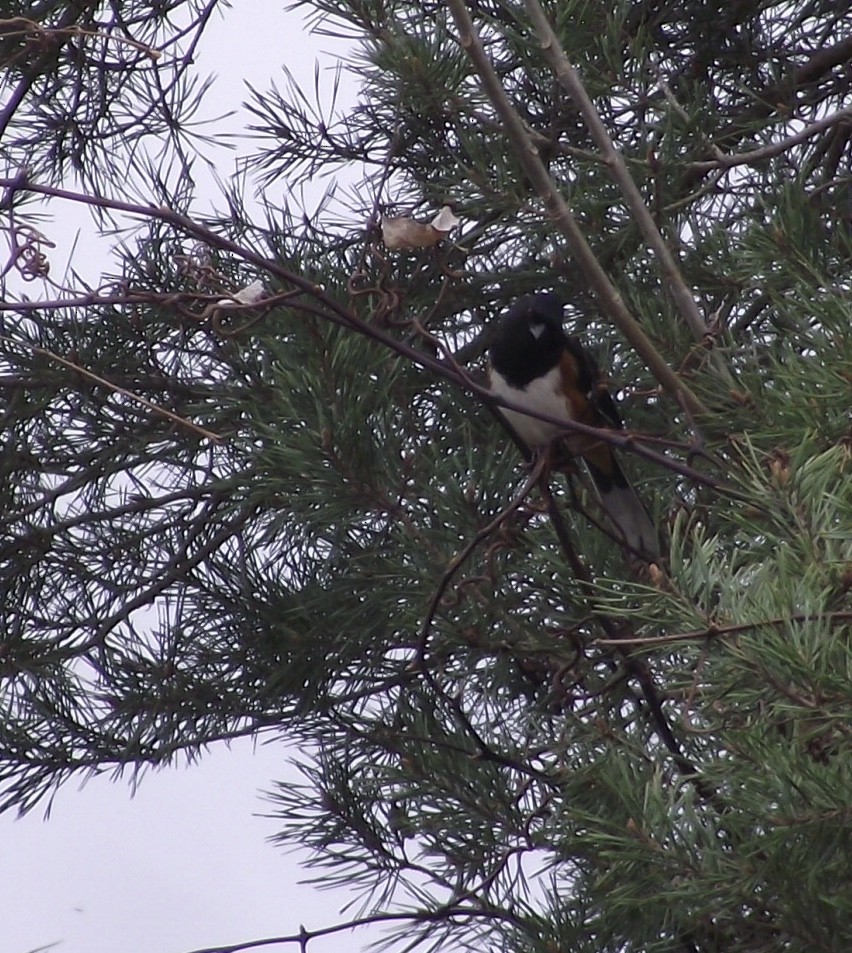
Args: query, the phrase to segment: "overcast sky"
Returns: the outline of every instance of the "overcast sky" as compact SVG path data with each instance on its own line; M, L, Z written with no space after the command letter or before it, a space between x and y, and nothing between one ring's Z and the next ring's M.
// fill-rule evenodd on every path
M310 929L334 923L347 896L297 884L305 876L294 857L266 841L277 830L273 819L259 816L271 810L259 791L271 789L272 778L286 778L293 769L285 764L288 754L280 744L256 747L245 741L228 749L219 745L195 766L146 774L133 797L127 782L102 777L60 788L47 821L38 809L21 819L0 818L0 952L24 953L56 943L56 953L186 953L200 948L298 932L301 923ZM347 936L312 942L311 953L364 946L368 938L364 933L358 940Z
M56 953L188 953L199 948L297 932L301 924L310 929L336 922L347 895L296 885L304 875L295 858L266 841L277 830L273 820L257 816L271 809L261 795L293 770L285 763L291 754L280 744L254 746L244 741L230 747L216 746L196 765L147 773L133 794L128 777L115 781L103 776L82 784L79 778L59 790L47 820L39 807L19 820L8 814L0 817L0 953L26 953L55 944ZM239 4L211 23L199 50L198 71L218 74L210 102L213 115L239 108L246 79L262 91L275 79L283 90L282 62L312 89L315 60L332 67L334 44L326 38L308 38L297 14L284 12L284 0L256 0ZM368 935L340 936L311 943L311 953L365 947ZM235 168L235 152L226 151L217 170L225 176ZM249 121L244 114L227 119L224 131L233 132ZM53 276L64 271L61 246L52 265ZM87 274L86 263L76 259L74 267ZM354 99L355 90L344 90L343 101Z

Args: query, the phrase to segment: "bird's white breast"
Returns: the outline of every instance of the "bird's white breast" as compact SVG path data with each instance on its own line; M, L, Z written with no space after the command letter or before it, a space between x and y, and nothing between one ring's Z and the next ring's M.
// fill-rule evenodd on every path
M557 365L541 377L535 379L522 389L512 387L501 374L492 367L490 373L492 392L498 396L523 406L531 411L567 421L571 419L568 401L560 389L560 367ZM500 412L504 415L521 439L531 448L547 444L560 432L560 428L555 425L506 408L500 408Z

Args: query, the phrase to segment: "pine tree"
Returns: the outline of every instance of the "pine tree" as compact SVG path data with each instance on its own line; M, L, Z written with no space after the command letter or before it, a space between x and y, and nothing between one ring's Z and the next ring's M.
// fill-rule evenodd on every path
M319 882L359 889L362 921L390 920L406 947L529 951L841 951L850 948L850 589L852 585L850 262L852 255L852 13L832 0L677 4L664 2L319 0L303 4L319 31L353 38L344 81L360 85L359 106L329 115L300 88L251 90L257 151L244 171L261 189L265 218L247 211L238 184L225 191L226 213L202 215L193 203L191 118L206 85L192 78L189 55L215 5L47 2L8 13L0 35L4 228L12 238L0 331L2 584L0 771L4 806L26 811L72 774L194 758L215 740L269 733L305 742L304 785L276 788L282 843L308 845ZM489 397L481 372L494 321L518 296L545 288L564 297L573 330L606 370L628 428L611 439L663 531L666 557L648 567L630 560L609 532L580 466L566 479L522 459ZM15 293L15 274L44 275L45 240L35 229L35 199L88 204L105 228L129 212L143 223L122 245L120 270L102 285L33 298ZM332 185L318 210L297 207L302 184L346 173L357 185ZM451 230L427 224L446 206L460 222Z

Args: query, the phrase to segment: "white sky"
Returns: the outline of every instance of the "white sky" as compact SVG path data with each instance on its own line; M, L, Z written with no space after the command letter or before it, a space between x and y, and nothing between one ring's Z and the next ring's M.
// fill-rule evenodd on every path
M347 896L296 883L306 875L298 868L297 858L266 841L276 830L275 820L259 816L272 810L260 792L291 773L282 744L256 747L245 741L228 748L217 746L195 766L147 774L133 797L127 782L102 777L60 788L47 821L38 809L19 819L0 817L0 952L25 953L55 943L56 953L188 953L194 949L298 932L301 923L310 929L334 923ZM323 953L340 947L341 937L311 942L312 951ZM354 940L344 935L346 945L366 945L367 935Z
M261 794L289 774L288 753L282 744L257 746L244 742L213 747L196 765L147 773L134 795L126 778L114 782L105 777L68 783L57 794L47 821L39 807L23 818L0 815L0 953L27 953L54 944L57 953L186 953L200 948L298 932L301 923L309 930L339 921L339 910L351 897L296 884L306 873L298 868L297 859L266 841L277 829L273 820L256 816L271 811ZM263 91L274 78L282 90L282 62L312 89L315 59L331 67L332 40L307 37L298 16L284 11L284 0L251 0L213 19L199 49L199 73L217 73L210 110L215 115L240 106L245 79ZM362 933L311 942L312 953L365 947L369 937ZM235 151L226 151L218 172L224 176L235 167ZM59 248L52 275L62 274L68 250ZM244 114L226 120L227 131L237 131L247 121ZM74 265L87 275L86 262L77 260Z

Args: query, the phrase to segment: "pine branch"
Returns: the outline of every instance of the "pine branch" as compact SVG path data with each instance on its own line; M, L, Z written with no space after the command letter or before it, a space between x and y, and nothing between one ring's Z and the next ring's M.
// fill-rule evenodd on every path
M459 41L479 73L485 91L503 121L506 133L524 170L567 242L570 250L597 297L604 311L636 350L669 396L690 414L698 417L709 416L709 411L693 392L669 367L625 305L619 293L607 276L587 242L568 204L560 194L526 131L525 125L510 101L488 57L463 0L449 0L449 6L460 33Z
M754 165L778 156L831 128L852 119L852 106L835 111L827 116L806 125L799 131L768 145L739 153L725 154L720 149L713 160L694 162L689 167L697 172L704 173L717 169L729 169L742 165Z
M417 924L434 924L451 921L455 917L487 919L510 922L517 919L506 914L495 911L490 911L476 906L451 903L433 911L417 913L378 913L360 917L331 926L308 930L303 927L295 934L246 941L231 945L199 948L190 953L241 953L248 950L277 945L297 944L302 952L306 951L310 942L321 937L330 936L362 927L385 923L401 922Z
M540 489L547 506L549 516L567 561L581 586L595 619L608 636L605 644L614 646L629 674L637 680L651 716L651 720L658 735L669 752L681 775L693 785L701 798L721 811L725 809L718 799L718 794L702 776L700 770L684 753L680 743L674 734L663 709L653 677L647 666L621 647L627 642L624 633L625 625L616 623L600 605L595 593L594 581L588 569L577 554L561 512L546 481L541 480ZM595 644L604 644L603 640L597 639Z
M643 237L655 254L661 270L665 289L669 292L697 342L704 342L708 332L707 325L696 304L694 295L686 285L680 270L630 174L621 154L614 144L581 80L579 73L569 61L538 0L525 0L526 9L540 40L542 49L558 81L572 98L584 120L602 156L608 170L619 187ZM725 370L720 364L716 370Z
M9 343L27 347L34 353L48 358L94 382L103 385L112 392L120 394L150 411L171 421L215 443L221 442L222 436L214 433L127 389L48 349L25 342L16 341L4 335L0 335L0 339ZM25 310L25 308L15 307L9 310ZM43 310L45 306L42 303L38 310ZM116 299L112 297L111 302L115 303Z
M229 253L289 284L316 301L316 305L297 299L289 299L292 307L357 332L429 371L437 377L456 384L473 393L488 404L529 413L528 409L492 394L490 389L462 371L459 365L440 360L396 338L379 327L358 317L354 312L341 304L318 284L266 257L198 224L190 218L162 206L147 206L97 196L83 196L67 190L30 182L23 173L13 178L0 178L0 187L8 190L6 202L19 190L64 199L167 223L212 247ZM723 482L676 460L653 451L641 443L642 439L627 432L587 426L577 421L566 421L544 414L530 414L546 422L555 423L568 431L589 436L641 457L697 482L736 495L736 491ZM0 310L17 310L18 304L0 304ZM255 302L255 307L264 307L265 298ZM85 300L91 303L98 299L87 296ZM51 306L58 307L62 302L54 301ZM115 296L108 296L107 300L113 301Z

